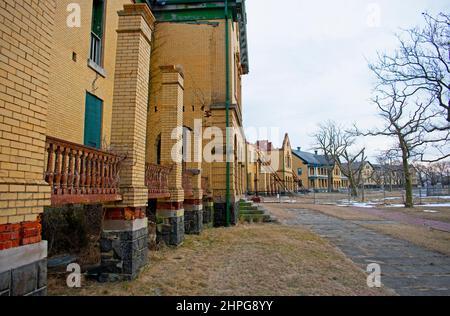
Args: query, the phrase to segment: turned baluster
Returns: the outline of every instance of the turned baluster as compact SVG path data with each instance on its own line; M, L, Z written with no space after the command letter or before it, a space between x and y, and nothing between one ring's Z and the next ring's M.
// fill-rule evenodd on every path
M54 147L53 143L48 143L47 146L48 157L47 158L47 169L45 178L46 182L50 185L53 194L54 186L53 188L54 178L54 172L55 168L54 161Z
M92 164L92 181L91 179L92 194L97 194L98 192L98 155L94 153L93 155Z
M61 146L59 145L55 145L57 146L56 150L55 167L55 180L54 178L55 186L55 194L61 194L61 167L62 169L61 162Z
M104 194L103 186L104 180L104 174L103 165L104 157L103 155L99 155L98 166L99 173L98 184L99 191L97 192L100 194Z
M83 150L81 154L80 169L80 184L81 194L86 194L87 190L86 192L87 171L87 153L84 151Z
M79 150L75 150L74 163L74 168L73 175L74 179L73 186L74 190L73 191L74 194L80 194L80 152Z
M66 147L63 147L62 152L61 171L61 192L63 195L67 193L68 170L69 154L70 149Z
M86 175L85 190L85 194L91 194L91 181L92 177L91 173L92 165L91 167L92 161L91 163L92 155L89 151L86 156Z
M74 151L76 150L69 148L68 151L68 167L67 186L67 194L73 194L74 192L74 185L73 187L74 179L74 162L75 164L74 158L75 156Z
M119 183L118 179L119 169L119 158L116 157L114 160L112 177L113 181L113 189L114 194L116 194L118 193Z
M101 173L101 192L102 194L106 194L106 165L107 156L102 156L101 163L101 169L100 167Z

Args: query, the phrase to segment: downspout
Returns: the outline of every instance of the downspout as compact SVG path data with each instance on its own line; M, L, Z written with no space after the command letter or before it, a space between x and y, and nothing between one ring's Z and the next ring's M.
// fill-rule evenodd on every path
M231 225L231 217L230 184L230 133L229 129L230 125L230 119L229 115L230 105L230 86L229 77L230 73L229 68L229 27L228 22L229 18L228 13L228 0L225 0L225 37L225 55L226 73L225 71L226 79L226 146L227 150L226 165L226 223L227 227Z

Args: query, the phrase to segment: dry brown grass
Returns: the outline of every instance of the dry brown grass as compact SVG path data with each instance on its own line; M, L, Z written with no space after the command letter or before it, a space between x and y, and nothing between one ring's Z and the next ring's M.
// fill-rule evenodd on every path
M390 209L389 210L401 212L405 214L425 219L432 220L440 221L450 223L450 207L426 207L418 205L411 209L400 208ZM428 210L434 211L437 213L428 213L423 211Z
M378 225L372 224L361 225L373 230L378 231L391 236L405 240L409 241L417 245L422 246L435 251L448 255L450 255L450 233L434 230L430 230L425 228L408 225L400 224Z
M264 204L264 208L265 207L270 210L270 213L274 215L280 220L287 220L296 217L295 214L286 212L286 209L306 209L318 211L331 216L346 220L372 220L370 221L383 220L376 216L369 214L363 213L354 208L348 207L342 207L327 205L317 205L297 203L291 204L279 203L281 204Z
M213 229L203 232L201 236L188 236L183 246L176 249L165 249L159 252L151 252L151 264L143 271L136 281L110 284L101 284L85 280L81 289L70 290L65 285L65 280L49 276L49 295L254 295L258 296L267 295L383 295L390 294L384 289L369 289L366 284L366 275L341 253L317 235L305 229L287 227L279 225L257 225L245 226L241 225L230 229Z

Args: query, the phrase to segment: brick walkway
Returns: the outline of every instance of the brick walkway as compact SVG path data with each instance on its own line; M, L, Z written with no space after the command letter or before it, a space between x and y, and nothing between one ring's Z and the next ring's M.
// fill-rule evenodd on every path
M296 215L292 218L280 221L286 225L300 225L305 226L328 240L342 251L348 257L365 271L369 263L379 263L382 271L382 284L396 291L399 295L410 296L434 295L441 296L450 296L450 257L441 254L413 244L409 242L388 236L363 227L359 224L374 223L370 221L358 221L338 219L312 210L290 208L286 205L286 212ZM388 224L394 223L390 221L376 221L377 224L383 223Z

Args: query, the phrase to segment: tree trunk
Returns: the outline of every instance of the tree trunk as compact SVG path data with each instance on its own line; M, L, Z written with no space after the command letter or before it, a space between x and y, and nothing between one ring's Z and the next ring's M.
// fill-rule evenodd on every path
M358 192L353 175L349 171L349 176L348 176L351 193L352 198L353 197L357 197L358 196Z
M403 169L405 180L405 189L406 193L405 202L405 207L408 208L412 208L414 207L413 198L412 187L412 183L411 174L409 169L409 165L406 148L402 148L402 155Z
M328 193L332 193L333 191L333 170L334 168L330 170L328 167Z

